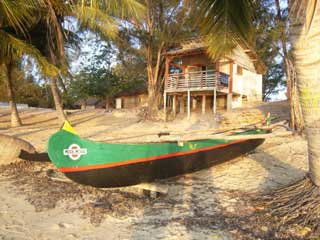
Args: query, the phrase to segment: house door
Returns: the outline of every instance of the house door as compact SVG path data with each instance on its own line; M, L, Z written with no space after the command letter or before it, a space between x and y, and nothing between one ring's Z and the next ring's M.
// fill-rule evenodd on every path
M215 86L214 82L216 81L215 76L215 69L216 71L215 65L210 65L206 66L206 86L209 87L213 87Z
M202 76L202 67L200 66L188 66L188 83L189 87L197 87L199 84L201 80Z

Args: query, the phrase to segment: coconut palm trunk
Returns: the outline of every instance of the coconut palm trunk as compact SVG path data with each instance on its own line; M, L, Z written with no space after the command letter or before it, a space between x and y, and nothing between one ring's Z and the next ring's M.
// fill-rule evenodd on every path
M57 84L57 78L54 77L50 79L50 85L53 98L55 106L55 107L58 117L59 122L62 123L67 120L67 118L63 110L63 106L62 105L60 96L59 91Z
M4 74L7 84L7 96L8 96L11 113L11 127L17 127L22 125L22 122L19 115L17 108L13 86L12 76L10 67L4 63L1 64L1 69Z
M152 43L150 41L149 44L146 48L147 52L147 65L148 87L148 111L147 118L151 120L153 119L157 119L158 115L158 107L160 99L159 94L160 96L160 85L161 71L161 67L162 57L161 56L164 44L163 42L159 44L159 46L156 53L156 61L153 57L152 49L151 47Z
M314 184L320 187L320 26L320 2L315 0L305 0L303 1L295 1L291 2L290 27L290 36L292 44L294 60L297 76L297 81L301 106L306 129L308 145L309 173L310 177Z
M105 102L105 110L108 111L110 110L111 97L107 96L106 95Z
M58 119L61 124L65 122L67 118L63 110L63 107L58 86L57 81L58 83L59 77L60 76L55 76L50 78L50 86L54 102L55 107L57 114ZM47 41L48 53L48 59L50 63L56 66L58 66L59 59L63 59L64 56L63 41L60 37L58 43L60 51L58 55L59 56L58 58L56 52L55 54L54 45L51 43L55 41L49 37L48 37ZM61 35L61 31L56 31L59 32Z
M290 117L289 126L293 129L298 130L300 133L303 129L303 124L300 104L296 93L295 70L293 66L291 57L288 53L287 44L288 40L286 36L286 22L283 18L280 5L280 0L275 0L275 4L277 12L277 19L280 26L280 37L281 45L283 53L283 62L286 76L287 88L287 97L289 101L290 107Z

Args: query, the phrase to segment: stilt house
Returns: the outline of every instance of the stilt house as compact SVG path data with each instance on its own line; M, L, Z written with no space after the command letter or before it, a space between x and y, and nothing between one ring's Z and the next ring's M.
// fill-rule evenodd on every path
M166 115L169 99L173 114L174 116L178 110L182 113L186 111L189 118L191 113L191 108L194 110L199 109L204 113L209 110L216 114L217 109L225 109L229 110L233 108L242 106L246 102L251 102L262 101L262 75L265 71L265 67L258 59L256 53L243 43L236 46L232 53L225 56L216 61L212 61L206 53L206 46L198 39L191 39L182 43L178 48L168 50L164 55L166 60L165 69L164 104L164 110Z

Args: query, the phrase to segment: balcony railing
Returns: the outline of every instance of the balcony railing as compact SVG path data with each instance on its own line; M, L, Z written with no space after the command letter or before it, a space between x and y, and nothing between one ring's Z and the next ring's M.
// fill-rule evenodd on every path
M214 88L219 89L223 89L228 87L229 75L221 72L218 75L217 72L213 70L207 71L201 71L184 73L170 74L169 73L167 85L165 90L169 92L179 91L196 90L213 90Z

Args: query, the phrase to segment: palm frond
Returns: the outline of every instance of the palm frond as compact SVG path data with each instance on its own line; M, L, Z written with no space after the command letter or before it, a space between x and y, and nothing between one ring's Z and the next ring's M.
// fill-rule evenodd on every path
M66 13L59 13L55 7L57 7L57 1L47 0L46 0L47 12L45 16L48 31L47 40L51 46L55 46L51 49L56 49L55 55L57 56L59 60L63 60L65 52L64 51L64 36L62 24L63 18ZM59 5L64 4L62 1Z
M117 36L118 30L118 24L116 20L110 16L99 9L90 7L82 6L83 7L78 6L78 11L76 12L80 13L77 16L80 21L81 25L86 27L94 31L98 31L102 33L105 36L110 38L114 38Z
M145 9L144 5L143 5L136 0L104 0L105 9L110 15L123 19L132 18L139 19L144 16Z
M0 29L0 59L7 59L7 60L20 58L25 54L33 57L37 62L42 73L47 76L54 76L58 75L59 71L60 70L48 62L46 58L41 54L39 50L32 45L27 43L24 41L15 37Z
M136 0L90 0L86 1L81 1L75 9L78 17L82 25L84 25L93 30L97 30L103 33L105 36L113 38L116 36L117 32L118 25L118 21L125 19L137 19L141 18L144 14L145 9L143 5Z
M32 23L34 19L34 11L40 7L40 2L37 0L34 1L30 0L19 0L15 1L9 0L1 0L0 3L0 24L2 27L5 26L14 28L16 32L19 32L25 34L27 30L27 29Z
M250 45L252 44L254 12L254 0L240 0L236 1L230 0L200 0L197 4L200 10L200 26L201 34L206 36L205 38L209 46L208 51L211 57L215 59L226 53L231 52L236 45L237 40L243 41Z
M48 4L48 1L50 1L50 3L55 11L57 15L62 16L66 16L72 13L74 4L71 3L73 2L72 0L67 2L64 0L41 0Z

